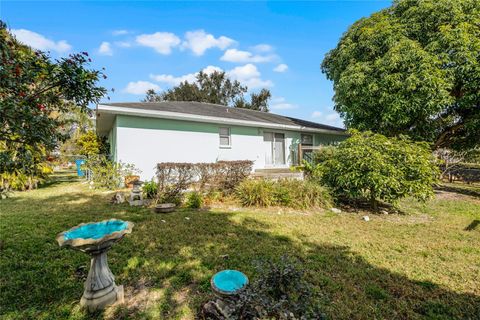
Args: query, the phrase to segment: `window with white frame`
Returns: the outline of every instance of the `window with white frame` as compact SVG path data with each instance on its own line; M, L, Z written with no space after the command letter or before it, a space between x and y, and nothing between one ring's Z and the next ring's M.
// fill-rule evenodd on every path
M219 130L219 135L220 147L230 147L231 145L231 139L230 128L226 127L220 127Z

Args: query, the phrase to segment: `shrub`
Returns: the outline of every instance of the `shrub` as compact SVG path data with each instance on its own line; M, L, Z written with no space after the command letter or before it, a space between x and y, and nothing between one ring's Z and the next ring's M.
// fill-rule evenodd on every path
M227 194L233 192L236 186L242 181L246 179L249 175L253 166L253 162L248 160L240 160L238 161L221 161L214 163L199 163L194 165L199 189L205 191L221 190Z
M108 142L106 142L106 138L98 136L94 130L89 130L79 136L76 140L78 151L79 154L87 156L94 156L100 154L107 154L109 150Z
M169 202L180 203L183 197L183 193L191 187L196 186L199 191L204 192L222 191L224 193L231 193L237 185L248 176L254 162L246 160L244 161L221 161L214 163L161 163L157 165L158 193L158 197L157 201L162 202L168 201Z
M331 197L327 189L316 183L310 181L292 180L283 180L275 181L262 179L260 180L246 180L241 183L237 189L235 194L237 198L243 206L259 206L263 207L276 206L282 206L300 209L327 207L331 205Z
M187 208L196 209L200 208L201 207L203 203L203 199L202 195L198 192L194 191L194 192L189 193L186 200L185 205Z
M135 169L133 165L121 163L122 162L117 163L108 159L108 158L102 155L96 156L91 156L85 163L84 167L91 172L91 175L94 188L102 188L111 190L115 190L121 186L125 176L130 175L135 172L139 172L139 170Z
M188 189L193 182L195 177L194 164L188 163L161 163L157 165L158 193L157 202L170 202L178 204L182 203L183 192Z
M238 186L235 194L237 198L243 206L254 206L267 207L272 206L277 204L275 197L275 191L274 182L269 180L259 179L261 180L245 180Z
M144 183L142 188L145 198L150 199L154 199L158 192L158 186L156 182L152 179L152 180L145 183Z
M256 262L257 276L240 295L235 307L235 315L236 319L325 319L325 316L320 312L314 288L305 278L305 273L298 262L287 256L283 256L279 259Z
M351 136L340 144L329 159L318 165L320 180L332 189L337 196L355 199L368 199L375 210L379 199L394 204L400 199L409 196L415 197L420 200L425 200L433 195L433 185L438 179L439 171L434 158L427 144L422 142L413 142L404 137L394 138L388 138L382 135L366 132L351 131Z

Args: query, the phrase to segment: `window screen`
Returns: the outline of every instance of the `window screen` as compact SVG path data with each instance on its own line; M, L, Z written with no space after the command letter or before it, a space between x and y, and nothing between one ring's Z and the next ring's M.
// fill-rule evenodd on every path
M220 147L221 146L230 146L231 144L230 128L226 127L220 127L219 130Z

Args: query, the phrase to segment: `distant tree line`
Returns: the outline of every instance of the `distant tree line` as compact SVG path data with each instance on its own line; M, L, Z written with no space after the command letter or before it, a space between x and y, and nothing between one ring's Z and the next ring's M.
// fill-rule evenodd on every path
M206 73L201 71L196 74L196 81L191 83L186 80L178 85L163 92L158 93L151 89L146 92L146 97L141 101L146 102L179 101L193 101L217 104L238 108L248 109L267 112L269 111L268 104L271 94L268 89L263 89L257 93L251 93L249 102L245 97L245 93L249 90L247 86L242 86L239 81L229 79L224 71L215 71L211 73Z

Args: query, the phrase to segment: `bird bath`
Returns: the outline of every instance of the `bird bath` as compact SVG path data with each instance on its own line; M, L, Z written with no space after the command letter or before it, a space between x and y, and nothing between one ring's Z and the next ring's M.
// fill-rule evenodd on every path
M211 279L211 285L214 292L221 297L230 297L235 295L242 291L248 284L248 279L246 275L239 271L235 270L224 270L215 274Z
M90 269L84 285L84 292L80 302L81 306L86 307L90 311L102 309L106 306L123 300L123 286L118 286L115 284L114 277L108 266L107 257L107 252L113 244L121 240L126 234L131 233L134 224L130 222L114 219L97 222L84 223L72 228L57 235L56 239L60 247L69 247L89 254L91 257Z

